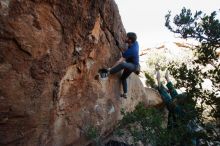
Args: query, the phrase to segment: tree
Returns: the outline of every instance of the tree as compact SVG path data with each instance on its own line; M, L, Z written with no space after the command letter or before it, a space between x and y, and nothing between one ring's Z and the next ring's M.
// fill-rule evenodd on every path
M176 104L178 105L182 104L187 115L183 118L179 118L175 127L171 129L162 127L161 122L163 119L161 111L155 108L147 109L140 103L133 112L127 113L123 113L124 117L121 122L120 126L126 127L131 134L135 142L140 141L144 144L150 143L157 146L164 145L162 146L181 145L192 145L192 141L196 138L201 140L199 145L219 145L220 143L219 137L220 121L219 123L220 115L220 60L216 51L220 48L220 21L216 18L217 14L216 12L211 13L211 15L207 15L199 11L193 15L190 9L183 8L180 14L175 16L171 24L171 14L170 12L165 16L166 20L165 26L172 32L185 39L193 39L199 42L195 47L195 57L191 63L171 64L169 67L170 72L177 82L176 88L185 87L187 94L187 102L185 101L177 100ZM203 127L203 131L195 131L191 132L188 127L191 122L195 122ZM204 80L209 80L212 84L212 89L208 90L203 87ZM151 84L154 84L153 79L146 75L150 80Z
M185 87L189 97L195 101L196 105L196 116L199 120L202 125L205 129L205 133L202 138L207 142L212 141L212 142L219 141L220 115L220 60L217 51L220 47L220 23L217 18L217 12L215 11L208 15L200 11L196 11L193 15L190 9L183 8L180 14L176 15L173 19L173 21L171 24L171 11L165 16L166 20L165 25L170 31L176 34L180 37L184 39L194 39L199 43L195 47L195 58L191 64L182 63L180 66L170 65L169 69L171 73L177 81L177 87ZM204 89L203 84L204 80L209 80L212 84L212 90Z

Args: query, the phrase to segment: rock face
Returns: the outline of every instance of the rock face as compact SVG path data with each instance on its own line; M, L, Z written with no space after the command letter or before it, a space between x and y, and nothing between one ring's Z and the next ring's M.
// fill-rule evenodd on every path
M126 100L118 98L120 94L120 87L119 74L112 76L107 80L100 80L97 73L100 68L112 66L119 57L119 49L116 42L122 45L125 33L119 14L118 9L114 1L110 0L21 0L1 0L0 3L0 113L0 145L55 146L62 146L67 145L82 146L89 143L89 139L84 136L89 132L87 127L96 127L99 131L99 135L104 135L113 129L117 122L121 117L120 112L121 108L128 110L132 110L139 101L144 101L148 107L150 100L137 76L133 75L129 78L130 97ZM152 102L160 104L161 100L157 93L153 94L157 102Z

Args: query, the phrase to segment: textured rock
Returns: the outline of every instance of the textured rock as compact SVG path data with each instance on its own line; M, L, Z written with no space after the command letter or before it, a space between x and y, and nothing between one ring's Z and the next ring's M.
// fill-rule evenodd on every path
M119 50L115 42L118 41L121 45L125 36L125 31L122 24L117 7L114 1L110 0L34 0L0 0L0 91L0 145L55 146L71 145L78 146L86 145L89 141L85 136L86 132L86 127L91 126L97 127L103 136L113 129L118 120L121 118L120 111L122 107L128 110L132 110L137 102L144 100L147 107L149 103L148 97L138 77L133 74L128 81L137 88L131 88L131 93L128 100L119 100L120 88L119 76L115 75L104 81L97 78L97 73L100 68L112 65L119 57Z

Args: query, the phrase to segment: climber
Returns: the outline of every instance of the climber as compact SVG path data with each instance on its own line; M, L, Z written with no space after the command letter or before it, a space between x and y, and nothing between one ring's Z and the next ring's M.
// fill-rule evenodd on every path
M139 46L137 41L137 37L135 33L131 32L129 32L128 34L127 32L127 37L125 42L128 46L128 47L122 54L121 58L117 61L113 67L108 69L108 74L113 74L118 72L122 70L123 70L123 72L121 78L123 89L124 94L123 92L121 95L121 97L127 98L128 87L127 86L127 80L126 80L131 73L134 72L138 72L139 70Z
M172 128L176 126L176 115L183 116L185 115L185 113L178 105L174 104L174 100L178 94L172 83L169 78L168 73L168 71L166 71L165 78L167 82L167 88L164 86L160 80L160 75L159 68L156 73L157 83L158 81L158 86L157 88L159 92L162 97L164 102L166 105L169 112L168 117L168 128ZM180 95L184 98L185 96L185 94Z
M160 78L160 74L159 69L155 69L157 70L157 74L156 76L158 84L158 86L157 88L165 103L169 112L168 117L168 123L167 128L171 130L179 126L180 122L179 124L180 120L183 127L186 127L187 130L189 135L194 135L192 134L199 131L197 130L201 130L201 128L202 127L198 126L198 122L196 122L196 118L193 118L193 120L187 120L188 115L189 117L188 113L193 113L195 109L195 104L192 99L188 98L187 94L186 93L178 94L172 83L169 78L168 71L166 71L165 78L167 82L167 88L161 83ZM191 145L195 145L196 146L198 143L198 141L196 137L192 136L192 138L190 141ZM182 145L186 145L186 140L185 142L183 138Z

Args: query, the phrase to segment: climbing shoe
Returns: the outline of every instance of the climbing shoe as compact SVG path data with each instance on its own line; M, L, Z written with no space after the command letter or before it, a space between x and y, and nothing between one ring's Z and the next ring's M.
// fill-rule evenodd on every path
M125 98L126 100L127 96L127 93L123 93L122 95L121 93L121 97Z
M100 69L99 72L101 78L107 78L110 73L109 69L107 69L103 68L105 69Z

